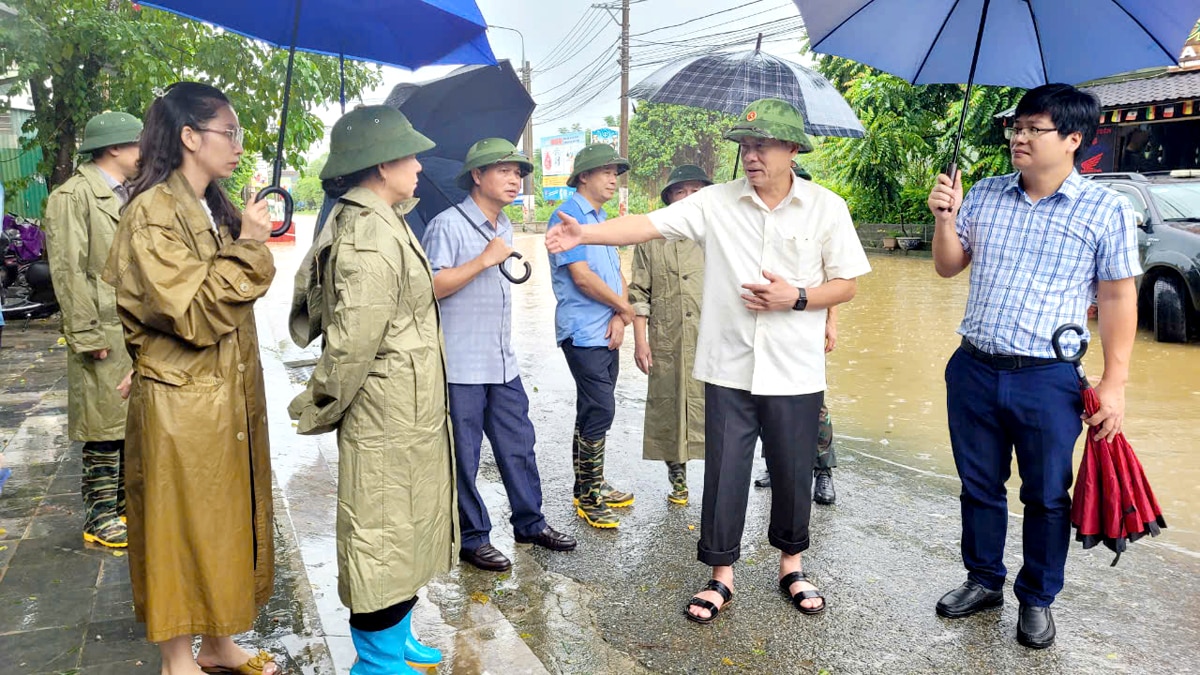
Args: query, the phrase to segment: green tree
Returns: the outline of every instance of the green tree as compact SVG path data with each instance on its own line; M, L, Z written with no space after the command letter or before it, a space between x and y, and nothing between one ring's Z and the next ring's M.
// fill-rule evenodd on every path
M656 206L658 195L668 179L672 169L679 164L696 164L716 180L722 180L731 174L737 146L724 140L722 135L737 121L733 117L714 111L678 105L640 102L630 122L628 148L632 167L630 176L631 204L640 198L648 206Z
M324 193L319 176L328 158L327 151L309 163L302 173L302 177L298 180L296 186L292 191L293 198L297 203L296 207L298 210L319 208L324 197Z
M38 134L30 143L44 147L43 171L53 187L70 176L77 143L87 119L106 110L121 110L142 116L158 89L183 79L203 80L223 90L230 98L245 130L247 156L273 157L283 94L287 53L256 41L159 10L142 9L126 0L22 0L18 16L0 24L0 63L9 64L31 97L35 111L27 125ZM285 147L285 164L298 165L303 152L324 134L323 124L311 110L339 97L338 59L297 53ZM380 70L372 65L346 64L346 96L358 96L364 90L381 82Z

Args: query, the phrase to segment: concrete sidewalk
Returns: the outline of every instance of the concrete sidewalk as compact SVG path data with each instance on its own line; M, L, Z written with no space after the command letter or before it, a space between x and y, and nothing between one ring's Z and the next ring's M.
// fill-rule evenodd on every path
M81 447L66 438L66 347L60 345L57 320L34 321L23 331L18 323L6 326L0 357L0 449L13 473L0 495L0 674L65 673L92 675L160 672L159 649L145 641L143 627L134 620L126 552L82 543ZM323 642L315 631L315 615L305 576L287 527L276 527L277 574L274 594L251 632L238 637L239 643L273 652L288 673L326 674L334 671Z

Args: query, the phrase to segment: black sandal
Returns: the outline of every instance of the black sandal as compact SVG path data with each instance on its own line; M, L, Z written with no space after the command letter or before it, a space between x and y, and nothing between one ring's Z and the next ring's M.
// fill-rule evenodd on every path
M784 576L779 582L779 587L782 593L789 598L796 609L807 615L814 615L823 612L826 608L826 600L819 590L802 590L792 596L790 589L793 584L799 581L808 581L804 571L795 571ZM818 608L809 608L802 605L803 600L821 599L822 603Z
M733 598L733 593L724 583L711 578L703 590L717 592L723 599L722 605L718 607L708 600L693 596L684 610L685 616L690 620L697 623L706 625L712 623L717 617L720 611L729 605ZM702 617L691 613L688 609L694 605L710 612L709 617Z

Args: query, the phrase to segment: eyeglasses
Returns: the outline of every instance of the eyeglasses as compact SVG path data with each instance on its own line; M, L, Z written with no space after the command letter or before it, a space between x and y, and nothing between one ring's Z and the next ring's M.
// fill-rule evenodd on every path
M219 129L199 128L198 126L197 130L203 132L218 133L224 135L235 145L244 148L243 144L245 131L242 127L237 127L230 129Z
M1058 130L1054 127L1047 128L1027 127L1012 127L1004 129L1005 138L1011 140L1023 134L1032 139L1036 139L1046 133Z

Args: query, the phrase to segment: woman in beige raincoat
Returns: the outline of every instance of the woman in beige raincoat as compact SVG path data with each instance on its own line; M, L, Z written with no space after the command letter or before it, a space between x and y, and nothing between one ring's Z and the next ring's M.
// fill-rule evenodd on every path
M293 339L303 346L322 335L323 349L307 388L288 408L302 435L337 431L339 453L337 547L340 600L350 609L351 634L359 659L351 675L392 675L415 672L404 661L424 666L438 663L441 653L416 642L411 633L411 612L419 588L454 564L458 535L454 469L442 336L430 265L403 217L416 204L413 196L421 166L414 155L434 147L396 108L372 105L349 112L335 124L331 134L330 156L321 174L326 193L339 199L297 276L291 323Z
M140 174L133 184L104 273L104 280L116 288L117 307L134 367L126 432L128 538L134 607L150 641L160 644L164 673L221 672L270 675L279 671L268 653L249 654L229 637L250 629L273 589L273 527L271 475L264 390L253 312L253 303L267 291L276 269L266 244L271 229L265 202L254 203L240 214L218 184L236 169L243 150L239 120L224 93L205 84L185 82L174 85L148 107L141 143ZM192 654L193 634L204 635L197 657Z
M638 368L649 375L644 427L643 459L666 462L671 488L668 501L685 506L689 498L685 463L690 459L704 459L704 384L692 377L699 326L704 272L703 248L689 240L668 241L660 239L637 245L634 252L629 296L636 315L634 320L635 358ZM673 170L660 196L667 206L713 183L701 169L693 165L681 165Z

